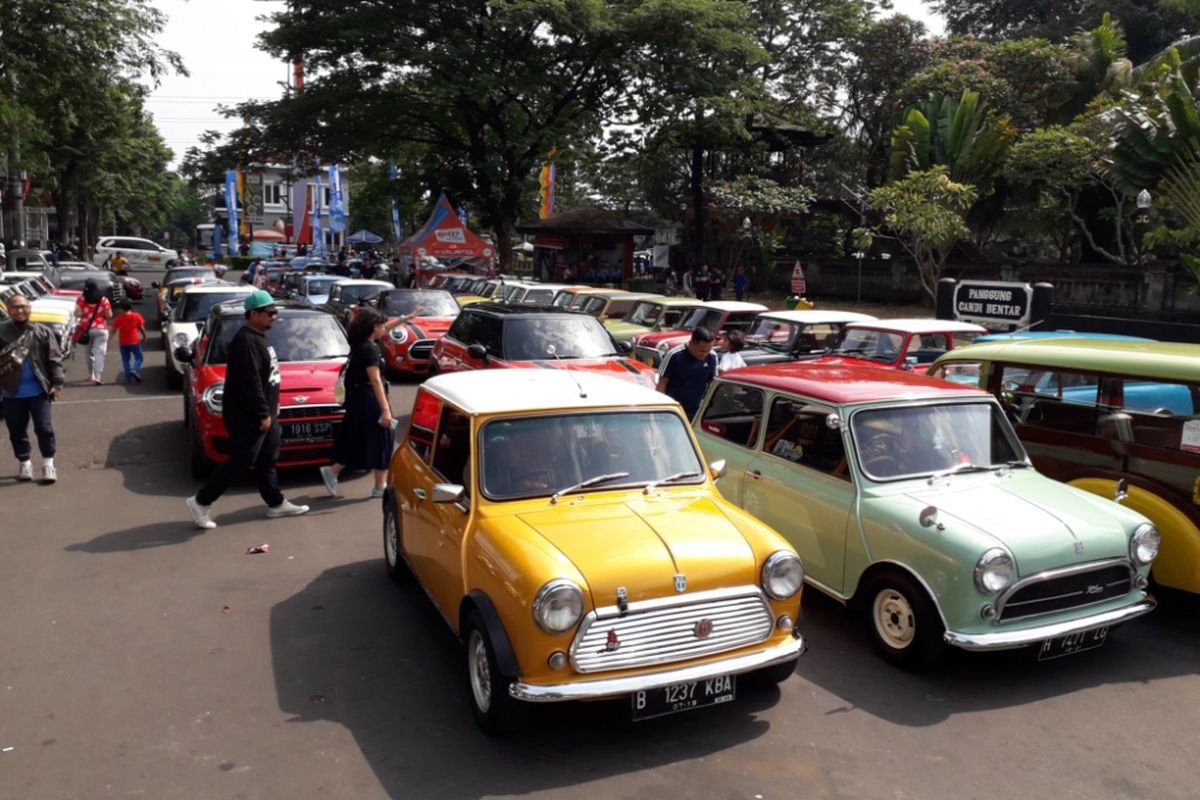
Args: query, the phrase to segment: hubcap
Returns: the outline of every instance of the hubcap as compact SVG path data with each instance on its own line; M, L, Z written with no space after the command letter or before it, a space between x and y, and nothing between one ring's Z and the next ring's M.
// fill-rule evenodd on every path
M486 714L490 708L492 689L486 644L479 630L472 630L469 636L467 647L469 673L472 690L476 704L480 711Z
M385 556L389 565L394 566L398 563L398 538L394 515L390 509L384 514L385 538Z
M876 630L882 640L890 647L901 650L909 646L914 638L916 628L914 612L907 598L899 592L891 588L880 591L876 596L873 609L873 619Z

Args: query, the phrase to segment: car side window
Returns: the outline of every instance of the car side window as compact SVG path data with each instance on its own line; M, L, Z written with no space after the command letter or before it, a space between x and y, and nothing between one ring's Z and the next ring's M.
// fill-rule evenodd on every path
M407 439L409 444L420 458L428 464L430 461L435 434L442 408L441 401L431 393L420 390L414 403Z
M946 352L949 346L948 335L941 333L927 334L912 337L905 357L916 358L917 363L922 364L930 363Z
M1111 413L1101 419L1101 433L1111 433L1113 438L1155 448L1200 454L1200 384L1190 383L1157 381L1135 378L1114 378L1112 389L1106 397L1106 407Z
M446 407L442 412L432 466L445 482L462 485L470 495L470 421L468 417L453 408Z
M1031 369L1027 367L1004 365L1000 377L1001 385L1011 396L1011 411L1019 424L1025 424L1071 434L1095 435L1101 414L1099 406L1101 379L1099 375L1064 370L1046 369Z
M500 356L502 352L501 342L502 338L502 324L501 320L493 317L480 315L475 326L472 331L472 340L466 344L476 343L481 344L490 355Z
M447 335L452 339L467 345L471 344L471 339L474 329L479 318L478 315L468 311L459 315L449 329Z
M829 427L825 422L834 409L780 396L772 402L762 451L771 455L845 481L851 481L841 429Z
M761 427L764 405L763 390L734 383L719 384L701 417L701 430L742 447L753 448L756 444Z
M931 372L931 376L957 384L983 388L980 383L982 372L982 362L949 362L939 366Z

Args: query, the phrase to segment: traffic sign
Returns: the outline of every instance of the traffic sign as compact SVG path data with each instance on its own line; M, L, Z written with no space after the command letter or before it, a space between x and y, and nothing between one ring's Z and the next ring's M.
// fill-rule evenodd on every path
M791 281L791 292L794 294L804 294L806 291L806 278L800 261L798 259L794 265Z

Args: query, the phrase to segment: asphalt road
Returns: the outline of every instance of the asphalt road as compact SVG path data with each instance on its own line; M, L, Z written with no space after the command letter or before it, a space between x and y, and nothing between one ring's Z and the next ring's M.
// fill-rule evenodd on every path
M162 351L152 334L143 385L84 385L82 355L68 366L70 384L54 412L60 445L58 485L18 484L6 442L0 470L0 798L567 798L1056 798L1196 798L1196 726L1200 692L1197 598L1170 596L1156 612L1116 632L1101 650L1039 665L1028 652L989 655L953 654L933 672L918 676L896 671L875 657L857 620L811 590L805 597L802 625L811 645L793 677L776 690L739 686L736 703L644 723L632 723L624 702L541 708L530 731L500 740L483 735L471 720L460 647L418 588L391 585L381 563L380 513L365 475L345 482L343 499L326 499L314 470L285 475L287 495L314 508L304 519L268 520L252 486L240 487L215 505L216 531L194 530L182 502L197 486L189 475L180 396L165 389ZM406 409L415 388L393 387L395 407ZM270 554L245 556L246 547L265 543Z

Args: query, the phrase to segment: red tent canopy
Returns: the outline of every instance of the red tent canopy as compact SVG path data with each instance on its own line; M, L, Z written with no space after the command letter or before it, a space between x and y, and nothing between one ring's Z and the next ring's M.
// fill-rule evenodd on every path
M422 266L423 259L430 257L468 266L472 271L489 274L495 273L495 248L464 226L443 192L425 226L401 243L398 249L402 259L417 267L418 285L425 283L421 279L428 270Z

